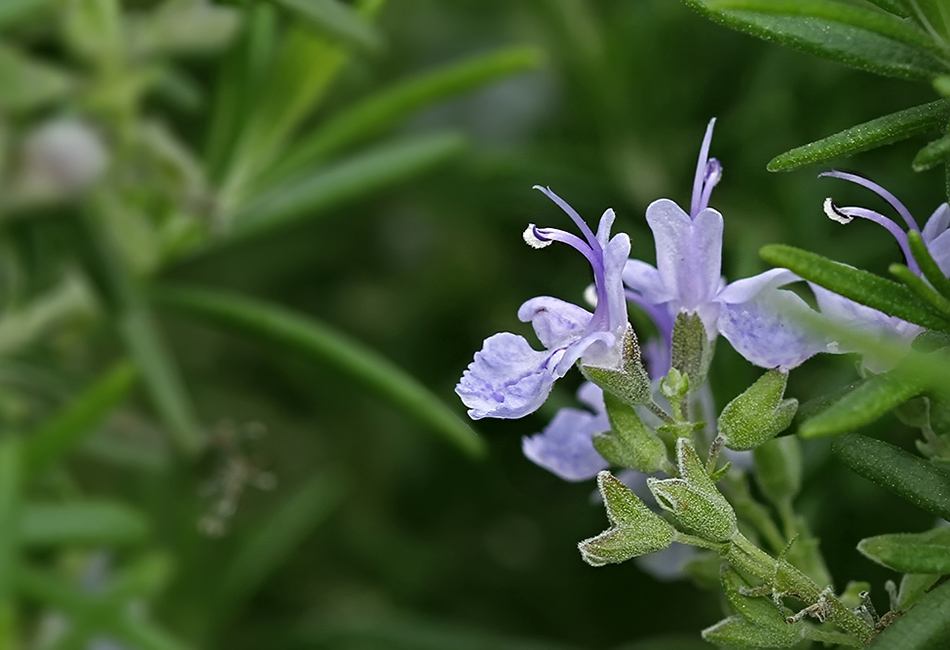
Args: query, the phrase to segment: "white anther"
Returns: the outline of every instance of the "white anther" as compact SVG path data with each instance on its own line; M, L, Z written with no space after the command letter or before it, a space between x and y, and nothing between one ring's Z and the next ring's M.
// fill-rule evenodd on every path
M539 237L536 232L536 224L529 224L523 233L523 238L526 244L535 249L541 249L551 244L553 240L546 240Z
M842 224L847 224L853 221L853 217L843 214L835 205L831 197L825 199L823 205L823 209L827 217L836 222Z

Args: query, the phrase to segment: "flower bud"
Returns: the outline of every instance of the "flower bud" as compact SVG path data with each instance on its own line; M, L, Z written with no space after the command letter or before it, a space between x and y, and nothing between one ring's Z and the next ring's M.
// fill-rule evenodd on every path
M798 403L795 399L783 399L787 381L787 373L777 370L770 370L764 374L744 392L732 400L723 410L718 420L719 432L725 441L726 446L734 450L750 450L770 440L789 427L797 411Z
M40 197L63 198L76 194L96 182L103 175L108 163L108 155L100 137L89 124L73 118L62 118L46 122L29 134L24 144L22 179L26 192Z
M681 525L691 532L707 540L718 542L729 541L736 532L736 516L732 508L718 492L714 496L680 478L659 480L654 478L648 478L648 486L661 507L671 513Z
M609 472L603 471L598 476L598 485L611 527L599 535L580 542L578 547L584 560L593 566L601 566L608 563L619 563L635 557L664 549L672 543L675 531L671 525L652 511L627 487Z

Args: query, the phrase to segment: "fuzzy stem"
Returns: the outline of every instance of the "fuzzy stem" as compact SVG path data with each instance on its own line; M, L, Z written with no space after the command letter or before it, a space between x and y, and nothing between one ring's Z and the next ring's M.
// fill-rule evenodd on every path
M741 534L737 534L730 549L727 553L726 559L738 569L749 573L771 585L774 591L793 596L810 605L817 603L822 597L822 589L802 572L785 560L777 560L753 544ZM827 620L833 623L854 637L863 644L869 643L874 633L873 627L848 608L835 596L825 594L825 600L828 606Z

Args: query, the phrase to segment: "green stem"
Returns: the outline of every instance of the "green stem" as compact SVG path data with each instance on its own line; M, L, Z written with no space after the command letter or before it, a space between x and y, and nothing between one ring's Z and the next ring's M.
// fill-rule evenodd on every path
M756 577L771 585L776 592L791 595L809 605L815 604L823 597L823 590L805 574L786 561L776 559L757 547L741 534L737 534L725 558L738 569ZM874 628L847 607L833 594L824 594L824 598L828 607L827 620L831 622L864 644L869 643L874 633Z

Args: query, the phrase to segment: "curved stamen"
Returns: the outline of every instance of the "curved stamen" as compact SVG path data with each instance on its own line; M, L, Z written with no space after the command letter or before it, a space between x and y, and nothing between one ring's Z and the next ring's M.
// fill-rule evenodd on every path
M712 192L722 178L722 164L715 158L710 158L707 164L706 178L704 182L702 194L699 206L699 212L708 207Z
M835 205L830 197L824 201L824 209L826 216L842 224L846 224L856 217L871 221L885 228L895 239L901 248L908 266L913 272L919 275L920 270L911 252L907 235L894 221L872 210L859 207L839 207Z
M602 265L599 259L595 256L594 252L586 242L574 234L555 228L540 228L531 223L524 233L525 241L534 248L540 248L550 244L551 242L556 241L566 244L578 251L589 261L597 275L599 269L602 275ZM531 236L528 235L531 230Z
M534 184L533 188L541 192L562 209L574 222L580 229L590 246L596 253L600 253L600 246L593 232L588 225L578 213L565 201L548 187Z
M695 217L701 210L702 197L704 193L704 186L707 179L709 154L716 118L712 118L708 124L701 147L697 163L694 179L691 202L690 216Z
M896 196L886 189L870 180L855 174L838 170L831 170L826 172L822 172L818 177L825 177L841 179L861 186L875 193L892 207L901 217L911 230L921 231L918 224L909 210Z

